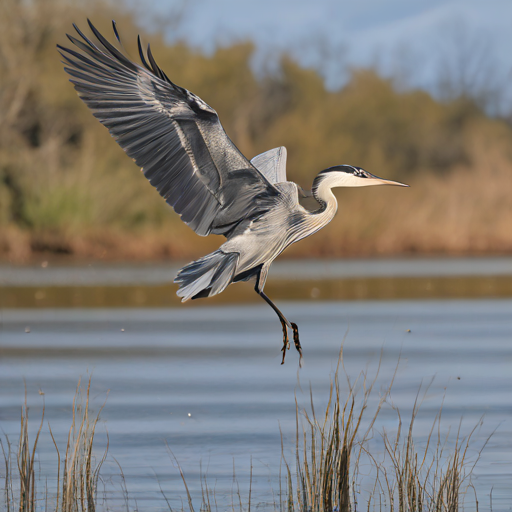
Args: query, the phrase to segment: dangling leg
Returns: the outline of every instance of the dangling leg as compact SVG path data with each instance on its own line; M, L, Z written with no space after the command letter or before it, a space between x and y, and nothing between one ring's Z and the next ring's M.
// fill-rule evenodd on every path
M286 351L289 347L288 327L292 328L291 324L284 316L271 300L266 295L263 291L259 291L256 289L257 293L272 307L278 316L281 322L283 331L283 346L282 350L283 354L282 363L283 365L285 359Z
M282 364L284 364L286 352L289 347L288 327L293 330L294 343L296 348L300 355L300 359L299 363L301 366L302 356L302 351L299 339L298 326L294 323L290 323L268 296L263 292L262 287L265 281L267 272L262 276L262 272L259 273L256 280L255 290L272 308L276 313L280 319L283 331L283 346L282 351L283 353Z
M299 338L299 333L297 324L292 322L291 324L293 331L293 338L296 349L299 353L300 354L299 365L302 366L302 350Z

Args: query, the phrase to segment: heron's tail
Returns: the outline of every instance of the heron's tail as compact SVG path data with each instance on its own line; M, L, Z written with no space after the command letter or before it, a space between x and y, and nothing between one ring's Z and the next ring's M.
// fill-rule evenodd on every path
M234 276L239 255L238 253L224 253L221 249L207 255L202 258L187 265L179 271L174 281L180 285L177 295L182 297L182 302L192 299L211 296L222 292L232 281Z

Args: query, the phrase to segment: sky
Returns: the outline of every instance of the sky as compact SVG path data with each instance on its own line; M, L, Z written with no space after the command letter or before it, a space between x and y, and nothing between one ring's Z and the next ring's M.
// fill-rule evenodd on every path
M148 0L148 12L165 27L173 12L181 12L181 21L177 27L168 22L166 30L169 39L183 39L209 53L217 46L248 39L255 42L257 49L254 60L254 68L261 70L271 66L281 50L290 51L305 65L318 67L324 75L329 88L337 88L345 82L347 66L377 66L383 73L399 77L405 86L421 87L436 93L440 87L440 75L451 76L452 81L465 81L467 85L477 87L479 82L499 81L501 88L509 81L512 67L512 0L318 0L314 1L298 0Z

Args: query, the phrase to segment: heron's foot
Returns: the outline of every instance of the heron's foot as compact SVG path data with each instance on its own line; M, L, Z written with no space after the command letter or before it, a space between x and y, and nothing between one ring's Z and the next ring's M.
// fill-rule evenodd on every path
M299 354L300 355L299 364L300 368L302 365L302 357L303 359L302 348L300 342L299 336L299 332L297 324L292 322L291 324L293 332L293 339L295 346L295 347Z
M286 354L286 350L290 348L290 343L288 335L288 332L286 324L283 324L283 346L281 350L283 354L281 364L284 364Z

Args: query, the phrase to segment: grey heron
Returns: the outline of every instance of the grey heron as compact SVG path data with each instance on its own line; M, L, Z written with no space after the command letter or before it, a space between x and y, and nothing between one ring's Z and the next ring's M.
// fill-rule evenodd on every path
M297 324L290 322L263 291L271 263L288 246L318 231L331 221L337 210L337 201L332 191L334 187L360 187L374 185L406 185L377 177L359 167L348 165L339 165L323 170L314 178L311 191L306 191L286 178L286 149L282 147L270 150L249 161L227 136L214 109L193 93L173 83L156 63L149 44L145 53L138 37L138 47L142 65L135 63L106 39L88 19L89 27L96 38L94 42L73 25L79 37L67 36L77 49L58 46L71 81L80 97L123 149L142 169L145 176L165 200L198 235L221 234L227 239L217 250L183 267L174 279L179 285L178 295L184 301L212 296L222 292L232 283L254 279L256 292L272 307L281 322L283 334L282 364L289 344L289 328L292 332L294 344L302 360L302 353ZM113 32L120 44L120 38L114 21Z

